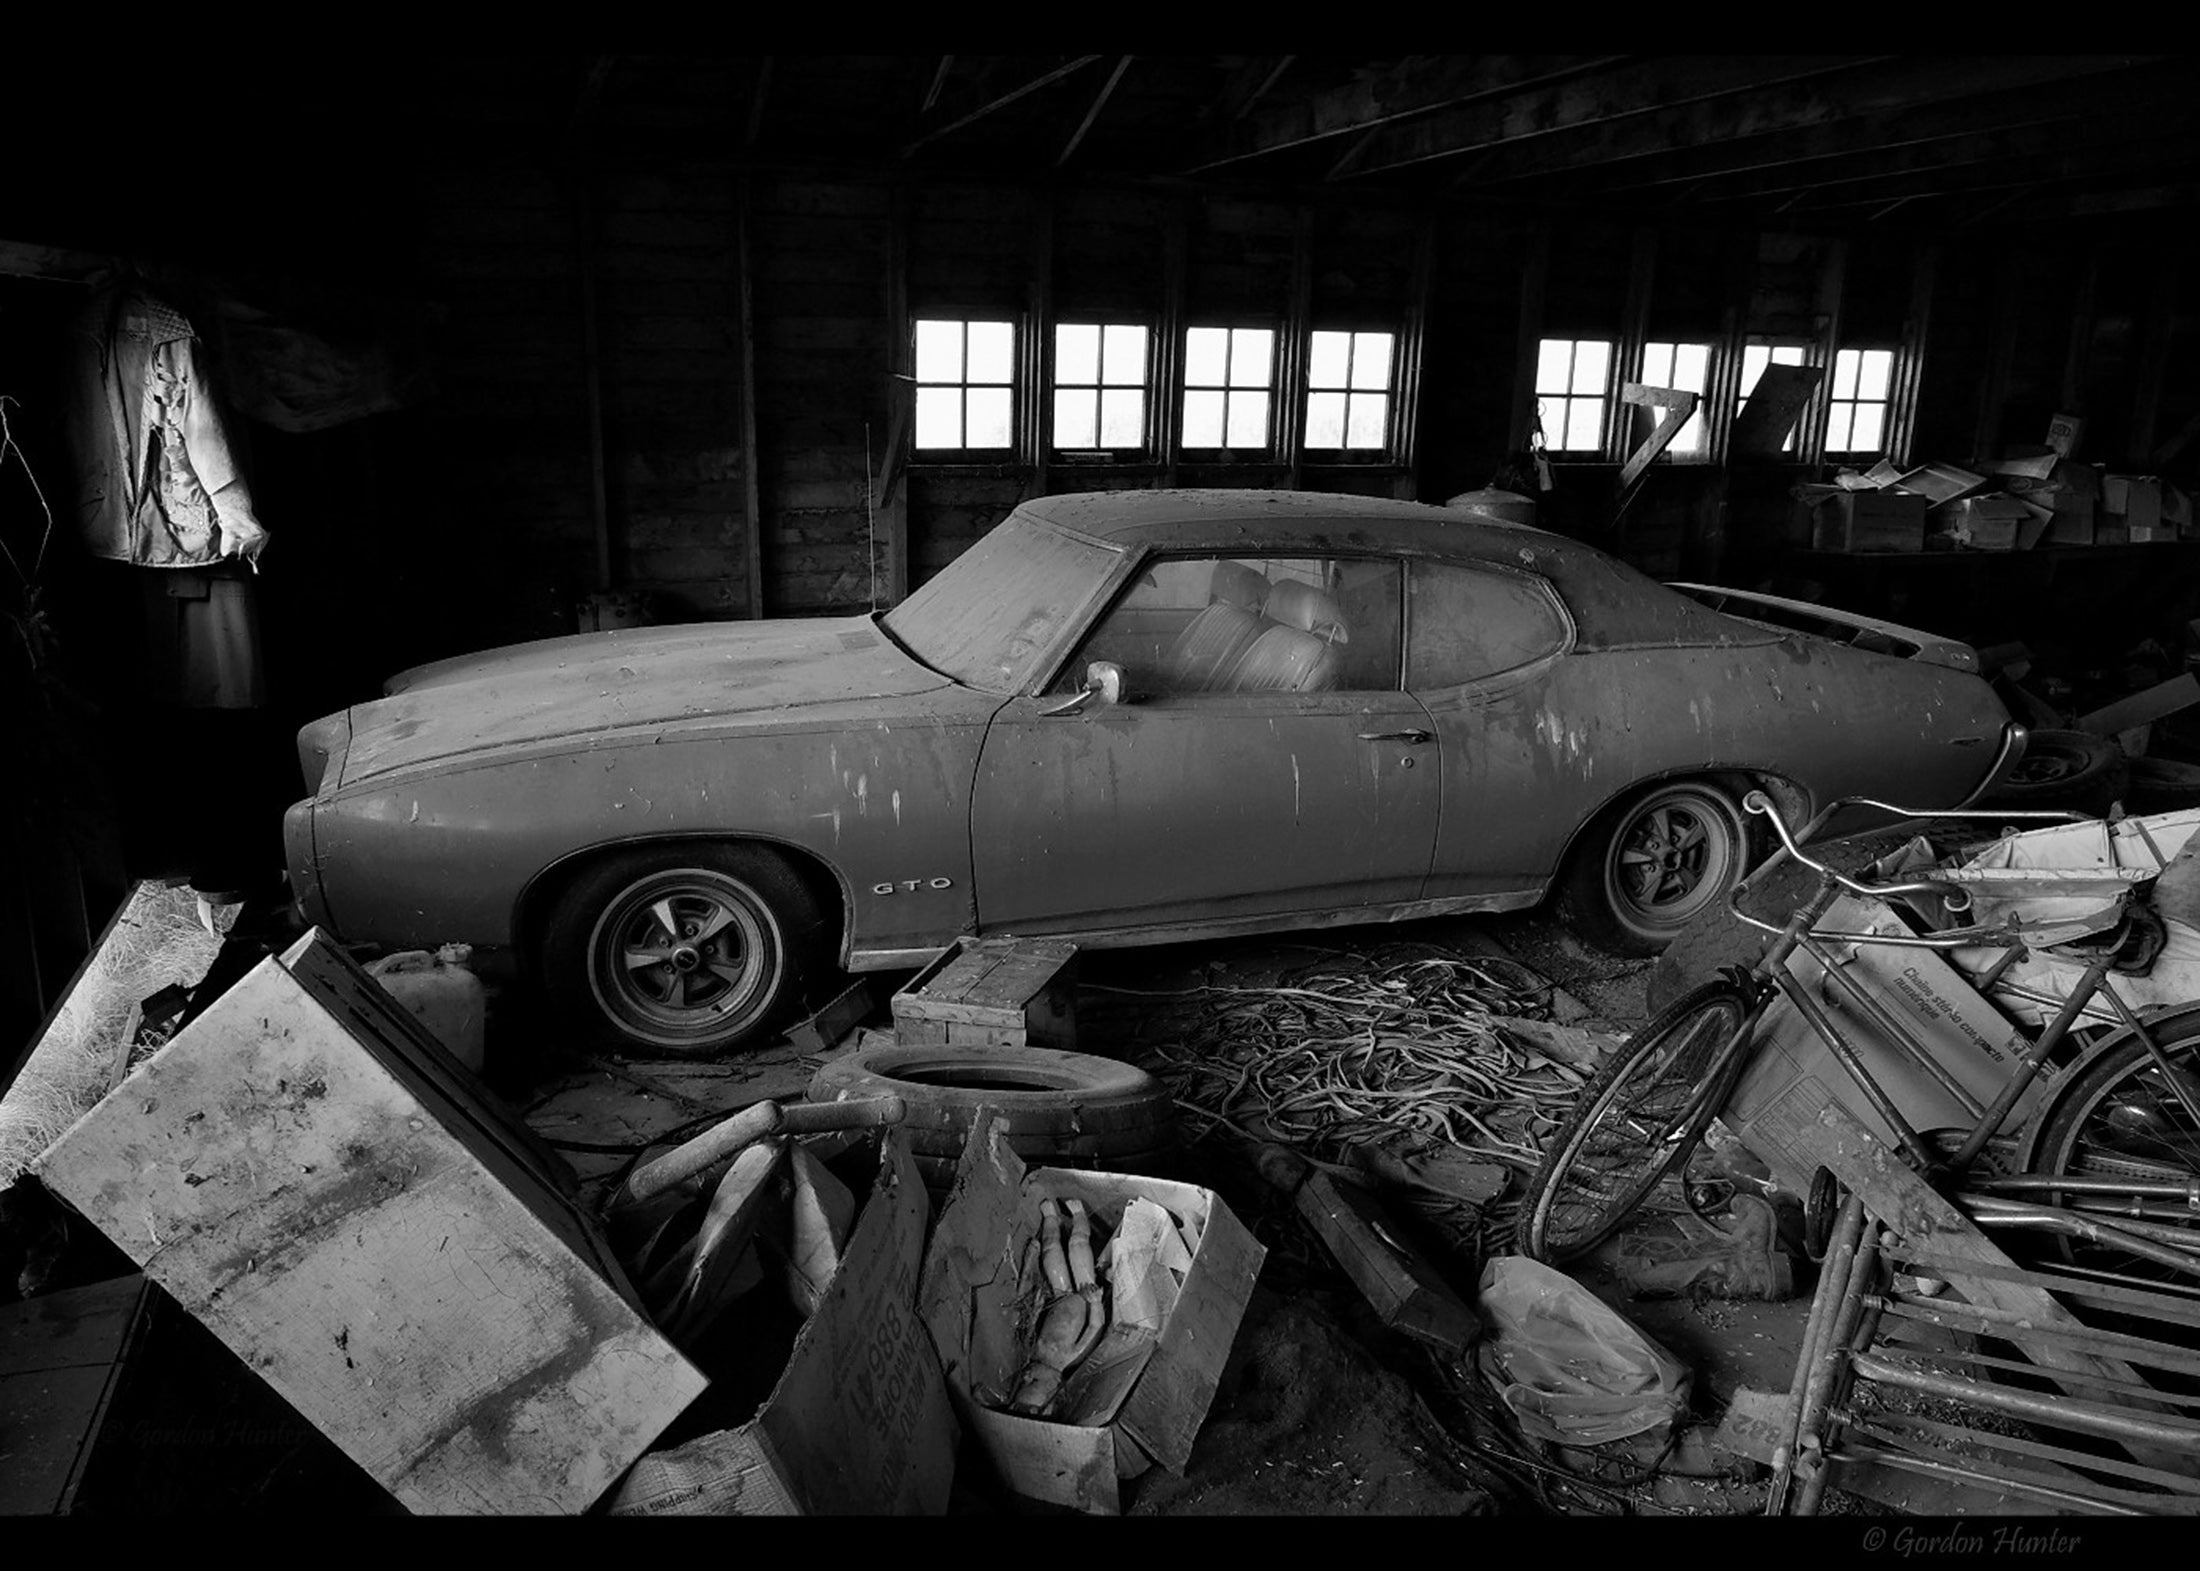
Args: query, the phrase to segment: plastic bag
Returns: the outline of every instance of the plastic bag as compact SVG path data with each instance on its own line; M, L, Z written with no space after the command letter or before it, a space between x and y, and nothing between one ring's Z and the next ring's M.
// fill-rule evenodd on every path
M1690 1371L1638 1328L1568 1276L1522 1255L1489 1261L1480 1280L1480 1304L1487 1330L1479 1355L1481 1370L1530 1436L1571 1445L1592 1446L1669 1426L1688 1411Z

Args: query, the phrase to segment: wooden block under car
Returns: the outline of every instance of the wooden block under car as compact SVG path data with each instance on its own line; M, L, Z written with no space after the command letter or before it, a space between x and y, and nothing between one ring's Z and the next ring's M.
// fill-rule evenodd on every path
M1841 552L1919 552L1924 549L1926 517L1929 501L1926 496L1885 490L1843 491L1819 499L1813 510L1813 550Z
M1208 1409L1266 1252L1216 1194L1204 1188L1161 1179L1053 1168L1026 1169L995 1122L979 1116L954 1189L925 1255L917 1299L958 1413L1000 1480L1019 1495L1100 1515L1119 1510L1119 1480L1136 1476L1154 1462L1181 1473ZM1102 1422L1074 1424L1012 1414L980 1404L973 1388L1004 1381L1023 1357L1005 1323L1013 1309L1028 1210L1044 1197L1081 1200L1095 1219L1112 1231L1133 1199L1147 1199L1166 1209L1190 1240L1190 1265L1143 1363L1129 1369Z
M407 1508L420 1513L575 1513L588 1508L705 1387L705 1379L649 1322L549 1150L318 930L256 967L51 1146L38 1161L40 1177Z
M1075 945L1062 940L964 939L929 964L891 1002L897 1042L903 1045L943 1044L1046 1047L1075 1050Z

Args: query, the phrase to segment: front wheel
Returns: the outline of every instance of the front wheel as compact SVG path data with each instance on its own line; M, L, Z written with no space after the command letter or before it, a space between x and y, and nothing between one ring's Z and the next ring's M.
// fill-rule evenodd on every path
M1620 1228L1667 1173L1687 1157L1727 1097L1744 1060L1751 1005L1739 987L1723 980L1698 989L1648 1023L1590 1079L1552 1143L1524 1199L1516 1234L1521 1253L1557 1265L1587 1253Z
M1676 782L1658 786L1605 813L1587 829L1573 852L1559 890L1558 915L1591 942L1616 953L1641 956L1658 954L1698 917L1721 906L1748 866L1750 838L1739 810L1724 792L1705 784Z
M759 847L696 843L629 852L586 869L561 897L546 928L540 954L546 991L561 1011L627 1046L672 1057L703 1058L762 1044L815 965L824 925L816 901L785 861Z

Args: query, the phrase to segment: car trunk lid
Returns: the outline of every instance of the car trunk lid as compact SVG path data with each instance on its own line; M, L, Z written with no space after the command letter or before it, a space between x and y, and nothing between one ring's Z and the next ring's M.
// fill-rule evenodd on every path
M1976 650L1966 643L1909 627L1827 607L1759 593L1691 583L1673 583L1668 586L1723 614L1785 632L1800 632L1864 650L1972 674L1979 674L1982 665Z

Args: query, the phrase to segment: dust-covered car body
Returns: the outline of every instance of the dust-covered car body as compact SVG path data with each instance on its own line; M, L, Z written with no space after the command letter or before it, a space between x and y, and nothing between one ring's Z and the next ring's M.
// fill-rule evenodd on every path
M285 822L294 886L308 915L350 941L542 946L577 884L608 891L604 862L727 843L784 864L854 970L914 964L962 933L1055 934L1108 945L1531 905L1594 858L1574 903L1588 910L1603 886L1651 943L1732 882L1747 838L1734 802L1758 784L1796 810L1849 793L1944 807L1974 796L2023 744L1962 645L1756 597L1726 615L1571 539L1438 507L1312 493L1139 491L1034 500L885 616L650 629L556 639L420 668L393 680L386 696L305 728L299 743L312 795ZM598 993L619 988L619 965L683 998L740 969L681 949L682 929L726 923L704 903L632 918Z

